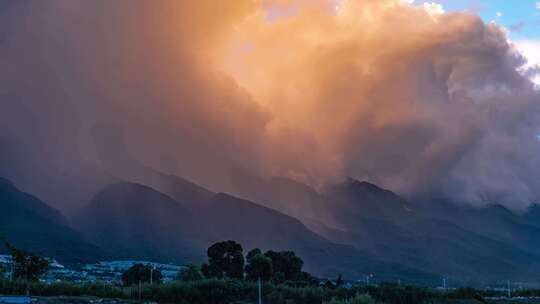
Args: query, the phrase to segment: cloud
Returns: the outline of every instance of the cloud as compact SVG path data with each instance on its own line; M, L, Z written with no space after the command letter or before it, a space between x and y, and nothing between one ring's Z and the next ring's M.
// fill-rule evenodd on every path
M518 50L526 57L527 63L523 66L521 70L538 85L540 86L540 41L528 40L523 40L519 41L516 41L515 44Z
M536 9L540 9L540 1L536 3Z
M538 114L537 104L539 97L529 80L521 76L518 70L525 61L508 43L504 30L493 24L484 24L479 17L468 13L433 13L423 7L396 6L390 1L348 1L343 3L339 14L335 17L307 10L294 18L272 26L263 24L246 26L244 32L238 33L238 42L247 39L253 42L254 51L240 60L232 53L224 61L226 70L262 104L270 108L274 116L268 128L274 139L286 141L274 145L290 148L270 155L280 174L286 174L330 177L336 173L370 180L411 196L441 196L469 202L502 201L514 206L525 206L538 195L535 175L524 164L538 161L537 125L532 118Z
M21 1L0 11L0 103L0 144L0 173L64 208L83 203L86 196L111 176L124 178L134 174L133 162L184 176L217 190L226 189L232 167L241 167L257 174L287 176L319 186L349 176L372 181L411 197L439 196L473 203L502 202L519 209L538 198L540 189L539 162L540 96L522 70L525 60L508 42L503 30L494 24L487 24L471 13L447 13L435 2L424 6L401 5L399 0L343 0L335 11L336 1L241 0L232 2L159 0L87 1L50 0L46 3ZM268 21L268 6L296 12Z
M425 2L424 5L423 4L425 10L431 15L444 14L444 9L442 5L437 3L431 2Z

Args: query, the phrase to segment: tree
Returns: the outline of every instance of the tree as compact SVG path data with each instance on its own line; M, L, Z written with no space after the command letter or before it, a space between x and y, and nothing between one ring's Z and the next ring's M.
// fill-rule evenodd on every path
M198 281L204 279L204 276L199 266L193 264L189 264L186 268L180 271L177 275L177 280L182 281Z
M231 278L243 278L244 266L244 259L242 246L234 241L225 241L216 243L209 247L207 251L208 259L208 264L204 264L202 270L205 276L209 277L222 278L226 277Z
M247 256L246 254L246 259L248 263L249 263L251 259L257 255L262 254L262 252L259 248L255 248L248 252Z
M122 274L122 281L125 286L129 286L137 284L140 282L143 283L149 283L152 276L152 282L157 283L161 283L162 279L162 272L158 269L153 269L149 266L145 265L138 263L140 264L135 264Z
M343 275L339 274L337 279L336 282L336 287L339 287L343 285L344 283L343 278L342 280L342 276Z
M14 279L20 279L28 281L38 281L42 276L46 274L49 266L49 260L38 255L34 253L28 252L17 248L10 244L5 240L3 240L4 245L9 251L11 256L13 267L13 275L12 273Z
M277 283L281 283L281 281L295 281L300 280L303 276L302 270L303 264L302 259L297 256L294 252L290 251L275 252L273 251L267 251L264 255L270 258L272 262L274 276L274 280Z
M297 275L297 286L301 286L298 284L299 282L302 286L313 285L317 285L319 284L319 280L311 275L310 273L302 271L299 275Z
M272 261L270 258L262 254L259 249L250 251L247 256L248 265L247 263L246 267L246 271L247 279L252 280L256 280L259 278L263 281L269 281L272 277L273 270Z
M325 284L324 282L324 287L328 289L331 289L332 290L336 288L336 286L332 281L328 280L326 280Z

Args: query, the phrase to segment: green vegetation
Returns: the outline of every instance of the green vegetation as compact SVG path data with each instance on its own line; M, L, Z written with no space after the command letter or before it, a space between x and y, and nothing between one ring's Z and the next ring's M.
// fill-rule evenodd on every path
M376 304L375 300L368 294L356 294L355 296L350 299L344 299L346 300L334 298L327 304Z
M183 270L179 272L176 279L179 281L189 282L190 281L199 281L204 279L204 276L199 266L191 264L190 264Z
M284 284L277 285L270 282L263 284L262 291L264 304L372 304L433 304L456 303L488 303L482 300L483 293L472 289L441 292L428 288L390 284L386 284L379 286L362 287L358 286L348 289L341 287L331 289L317 286L295 287ZM178 281L166 284L143 284L141 288L141 299L163 303L210 304L243 303L255 303L257 298L257 283L245 280L224 278L222 279L205 279L193 281ZM87 296L91 297L129 299L134 300L139 299L138 286L127 287L113 286L98 282L90 284L80 284L63 282L50 284L18 280L10 281L0 279L0 294L24 294L28 288L31 295L38 296L65 296L70 297ZM540 291L528 291L537 295Z
M246 276L248 280L256 281L260 278L261 280L266 282L271 280L273 276L273 264L271 258L268 257L261 253L260 249L254 249L248 253L247 258L248 263L245 268Z
M217 278L242 278L244 271L244 259L242 246L234 241L226 241L217 243L208 248L207 252L208 258L208 264L203 264L202 271L206 277Z

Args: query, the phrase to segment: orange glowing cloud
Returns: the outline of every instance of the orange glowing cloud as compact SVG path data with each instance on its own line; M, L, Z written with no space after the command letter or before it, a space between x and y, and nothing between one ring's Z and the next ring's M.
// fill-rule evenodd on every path
M533 170L539 164L540 96L530 81L519 73L525 61L508 41L503 30L469 13L446 13L438 6L414 6L400 0L319 0L315 1L259 0L220 1L206 0L170 0L78 1L58 0L11 5L0 12L0 37L9 37L0 43L0 87L7 110L0 112L0 139L16 148L0 156L0 174L25 184L16 177L24 175L26 164L32 163L33 174L47 176L53 169L74 180L91 167L124 177L134 174L122 159L129 158L148 166L183 176L216 190L227 189L231 167L239 167L263 176L287 176L319 186L347 176L373 181L404 194L439 196L475 202L497 200L522 206L539 197L539 174ZM72 201L76 199L54 197L58 191L39 188L26 180L29 189L51 201ZM60 177L55 185L70 185ZM40 58L28 51L39 48ZM27 21L27 26L19 26L19 20ZM23 144L12 139L27 138ZM23 119L35 115L35 120Z

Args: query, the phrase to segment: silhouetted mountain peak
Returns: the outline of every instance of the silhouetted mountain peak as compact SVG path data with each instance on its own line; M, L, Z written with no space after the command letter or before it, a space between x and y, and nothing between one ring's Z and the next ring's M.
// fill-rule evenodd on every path
M357 191L366 191L374 193L393 193L390 191L382 188L372 183L365 181L360 181L349 177L345 182L345 184L350 190Z
M1 176L0 178L0 185L6 185L14 187L13 181L12 183L10 180L2 178Z
M80 234L70 228L67 219L57 210L51 207L37 197L21 191L9 180L0 178L0 235L15 245L24 249L37 252L66 261L92 260L103 254L97 247L86 242Z
M152 188L138 183L126 182L117 182L107 186L94 196L90 204L99 205L102 207L106 205L117 207L130 208L146 208L158 203L178 207L182 206L179 202L175 201L170 197Z
M404 199L390 190L384 189L372 183L365 181L360 181L349 177L347 180L334 186L335 187L330 188L329 194L335 197L339 197L354 202L374 203L395 202L402 204L406 203Z
M389 190L384 189L376 185L369 182L348 178L347 180L330 188L326 194L329 200L340 205L345 209L342 212L348 213L348 216L358 216L366 218L390 220L397 221L408 218L413 209L409 205L406 200Z
M96 243L104 248L111 249L122 257L152 259L159 261L184 261L182 260L193 261L200 258L204 247L208 242L209 237L194 214L181 203L162 193L150 187L135 183L127 182L119 182L107 186L94 196L90 203L78 213L75 222L78 228Z

